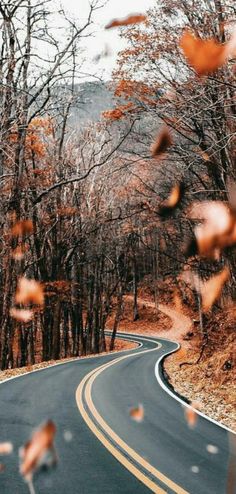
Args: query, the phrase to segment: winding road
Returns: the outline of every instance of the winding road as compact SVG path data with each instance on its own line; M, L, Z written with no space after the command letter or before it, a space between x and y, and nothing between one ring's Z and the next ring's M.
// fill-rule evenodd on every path
M1 430L0 441L12 441L14 445L14 454L0 460L6 464L6 471L0 475L0 494L26 494L29 490L19 474L18 449L29 437L33 429L46 419L51 418L57 425L56 447L59 457L59 463L56 469L36 475L34 483L36 494L75 494L144 494L152 492L158 493L197 494L236 494L233 473L235 458L229 448L229 441L235 444L235 434L200 415L194 429L188 429L181 403L173 397L163 383L157 362L162 356L175 350L178 345L164 339L121 334L127 339L132 338L141 345L137 349L86 359L81 359L53 366L1 383L0 388L0 412ZM139 403L143 405L145 414L143 422L137 423L130 418L129 409Z

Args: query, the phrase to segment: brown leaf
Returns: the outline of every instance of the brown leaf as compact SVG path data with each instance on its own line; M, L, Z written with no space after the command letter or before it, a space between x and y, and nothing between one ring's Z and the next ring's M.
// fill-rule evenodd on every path
M22 221L18 221L12 228L11 231L11 235L14 236L22 236L30 234L33 232L33 224L31 220L20 220Z
M184 193L184 185L185 184L181 183L180 184L176 184L172 189L170 194L167 200L163 201L159 208L159 214L163 217L167 217L171 214L172 214L175 209L179 204L183 197Z
M55 447L53 443L56 431L56 427L54 423L50 420L49 420L37 430L33 434L31 438L21 449L20 454L21 458L20 473L25 477L31 477L42 459L47 451L51 450Z
M120 26L124 26L134 24L140 23L145 21L146 19L146 15L141 14L137 14L135 15L129 15L128 17L121 19L115 19L113 20L105 26L105 29L109 29Z
M143 405L140 404L136 407L131 408L129 414L130 412L130 417L137 422L142 422L144 418L144 410Z
M213 72L223 65L227 57L227 53L226 46L219 43L213 39L203 40L197 37L189 30L185 30L180 40L180 47L183 51L186 58L188 62L194 69L198 75L205 75Z
M13 446L11 442L2 442L4 443L0 443L0 455L6 455L11 454L13 450Z
M203 312L208 312L211 308L214 303L220 298L223 287L226 282L230 276L230 272L228 266L227 266L216 275L212 277L208 280L206 282L202 282L200 290L202 298L202 304Z
M172 145L173 141L169 131L167 127L164 127L161 131L157 136L156 141L152 144L151 149L151 153L152 157L157 157L165 153L170 146Z
M15 300L17 304L26 304L31 303L39 305L43 305L44 303L44 296L43 289L42 285L38 282L34 280L30 280L25 278L26 277L23 277L18 280L18 284L16 293Z
M230 207L225 203L218 201L204 201L200 203L194 203L191 207L189 213L190 218L202 220L202 223L196 226L194 232L195 236L195 240L188 250L188 255L194 255L198 254L204 257L214 258L218 257L220 251L224 248L233 244L236 238L236 222L235 217Z
M211 308L214 303L220 298L223 287L226 282L230 276L230 272L228 266L225 266L221 271L206 281L202 280L197 273L191 272L190 270L186 271L182 274L182 279L198 292L202 298L202 308L204 313L208 312Z
M33 319L34 315L33 311L32 310L24 309L19 309L12 307L10 310L10 316L20 322L26 323Z

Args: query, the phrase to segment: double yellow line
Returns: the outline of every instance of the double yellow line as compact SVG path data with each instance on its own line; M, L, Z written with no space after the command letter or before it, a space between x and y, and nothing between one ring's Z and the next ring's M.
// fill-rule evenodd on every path
M159 494L163 494L167 493L150 478L148 474L160 481L176 494L190 494L155 468L137 453L114 432L104 420L96 409L91 396L92 386L96 378L104 371L110 367L117 364L123 360L134 357L134 356L151 352L156 351L162 346L155 341L145 339L157 345L155 348L144 350L119 357L112 361L102 365L88 373L81 382L76 391L76 399L77 405L82 416L89 428L114 457L139 480L154 493ZM96 423L101 427L99 429ZM149 473L143 473L143 470ZM84 404L89 413L86 411ZM133 462L137 465L136 467Z

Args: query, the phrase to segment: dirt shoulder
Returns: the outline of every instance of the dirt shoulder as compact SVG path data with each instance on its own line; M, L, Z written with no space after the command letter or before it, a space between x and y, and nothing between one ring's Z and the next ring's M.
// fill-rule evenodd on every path
M235 349L235 330L234 325L235 315L232 309L221 311L212 316L206 327L209 335L208 344L198 364L197 362L201 351L201 341L199 325L193 323L193 312L189 317L187 308L181 304L179 299L173 300L173 305L159 304L158 310L148 296L139 297L139 320L132 322L132 296L126 296L123 317L118 330L163 337L179 342L181 346L180 350L165 360L165 369L175 390L192 401L196 401L200 404L202 412L232 429L236 431L236 414L235 410L236 398L235 380L236 376ZM113 320L111 316L108 325L112 326Z

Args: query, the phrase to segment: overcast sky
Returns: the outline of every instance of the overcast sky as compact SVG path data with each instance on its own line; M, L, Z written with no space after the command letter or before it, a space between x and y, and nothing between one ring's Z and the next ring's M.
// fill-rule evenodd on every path
M118 29L104 30L104 27L111 19L116 18L125 17L132 13L144 13L151 7L155 5L156 0L108 0L104 6L104 7L95 12L93 18L94 23L93 28L94 34L92 38L87 38L84 42L88 51L88 62L85 68L86 72L96 72L105 79L110 79L112 70L113 70L118 52L125 47L124 41L119 38ZM67 12L81 20L86 20L89 9L89 0L61 0L61 3ZM97 56L106 49L107 46L110 53L110 56L102 57L99 62L95 60Z

